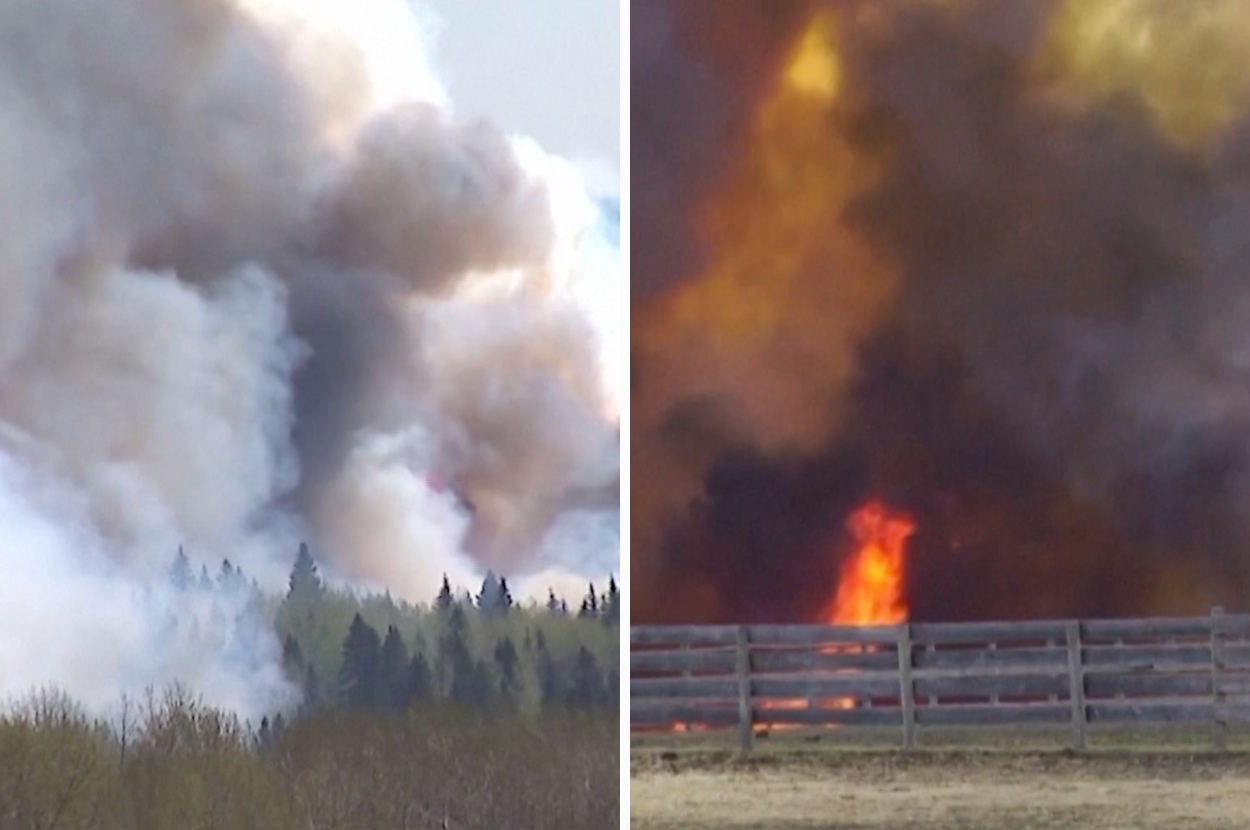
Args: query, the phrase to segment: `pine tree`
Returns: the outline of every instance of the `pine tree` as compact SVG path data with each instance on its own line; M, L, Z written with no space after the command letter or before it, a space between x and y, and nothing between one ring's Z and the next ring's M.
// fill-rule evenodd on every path
M518 653L510 637L506 636L498 641L494 651L494 659L499 668L501 679L500 689L503 695L507 697L514 697L520 685L517 668L519 661Z
M557 598L552 588L549 588L549 598L546 605L548 613L552 616L560 616L561 612L561 602Z
M500 583L493 571L488 571L483 580L480 591L475 600L475 604L482 616L493 616L497 611L499 603Z
M582 646L579 650L575 663L569 703L576 708L590 709L602 705L605 696L602 678L597 659L586 647Z
M507 584L506 578L501 577L499 584L499 593L497 605L498 613L502 616L509 614L514 606L514 601Z
M404 702L406 706L425 703L434 699L433 674L423 652L417 652L409 663L406 674Z
M180 544L177 554L171 567L169 576L171 584L179 591L188 590L192 585L194 578L188 559L184 552L183 548Z
M593 583L590 583L588 593L583 599L578 614L578 618L583 619L596 619L599 615L599 601Z
M445 613L450 611L455 604L453 595L448 576L444 574L441 588L436 599L435 606L438 611Z
M322 702L321 695L321 685L319 676L314 665L309 663L306 668L304 675L302 687L303 697L303 708L307 711L313 711L320 708Z
M301 543L296 559L289 577L289 583L288 598L297 599L318 599L324 595L324 585L318 572L317 566L306 543Z
M282 661L288 677L301 678L305 668L305 662L301 647L293 635L288 633L284 640Z
M376 707L383 699L381 641L376 631L364 621L358 612L352 622L342 648L342 661L339 675L338 690L339 701L345 705L363 708Z
M620 593L616 583L614 577L610 577L608 590L603 603L603 613L602 617L603 621L606 626L619 626L620 622Z
M385 694L386 702L398 709L403 708L406 700L406 674L409 664L408 651L399 631L394 625L389 625L382 647L381 658L381 679Z
M214 584L210 576L206 565L202 563L198 586L201 591L207 592L212 591Z

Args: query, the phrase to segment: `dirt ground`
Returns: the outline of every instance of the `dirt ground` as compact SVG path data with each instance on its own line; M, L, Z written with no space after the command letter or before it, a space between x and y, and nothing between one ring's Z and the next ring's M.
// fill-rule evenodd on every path
M1180 752L1155 753L1125 752L1115 754L923 752L905 756L894 752L844 751L738 760L725 753L684 754L651 752L631 755L630 825L637 830L711 830L715 828L882 830L1241 830L1250 827L1250 754L1215 755Z

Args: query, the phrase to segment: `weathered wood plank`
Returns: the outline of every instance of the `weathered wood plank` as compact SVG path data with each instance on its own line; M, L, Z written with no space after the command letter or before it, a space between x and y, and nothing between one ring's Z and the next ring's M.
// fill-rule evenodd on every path
M737 681L731 675L719 678L683 677L649 678L630 678L630 699L652 699L675 698L681 699L733 697L737 692Z
M649 673L683 672L710 673L715 672L727 674L734 672L735 662L735 653L733 649L718 647L686 650L630 651L630 675Z
M1211 694L1211 679L1209 673L1148 673L1090 673L1086 675L1086 699L1109 698L1121 695L1131 698L1138 697L1177 697L1192 696L1205 697Z
M965 726L1063 724L1068 722L1070 713L1068 704L1037 703L1033 704L968 704L928 706L916 706L916 724L928 726Z
M631 701L630 710L630 725L645 726L661 726L686 723L712 727L727 727L735 725L738 720L738 711L731 701L726 701L726 705L722 706L665 704L661 703L635 703Z
M898 675L897 671L890 673L858 673L827 675L806 675L763 677L755 676L751 682L752 695L756 698L782 698L789 699L813 697L890 698L897 696L899 687Z
M869 651L848 651L824 652L811 648L803 650L752 648L752 664L756 674L786 673L790 672L855 670L860 671L887 671L897 668L896 649Z
M1089 723L1106 724L1157 724L1210 722L1212 714L1211 701L1176 700L1172 701L1153 700L1149 701L1090 701L1087 705Z
M713 626L648 626L630 627L630 645L671 645L675 647L685 642L692 646L733 646L736 641L736 626L717 625Z
M912 644L921 645L933 644L938 645L997 643L1000 647L1013 642L1036 642L1043 643L1048 640L1061 640L1065 635L1064 623L1060 621L1039 621L1032 622L948 623L933 623L913 624L911 634Z
M748 635L753 647L775 645L847 645L872 644L893 646L897 643L899 634L898 626L836 626L814 625L752 625L747 627Z
M847 709L825 708L800 709L794 708L769 708L756 706L753 710L753 716L756 724L785 725L831 725L854 726L899 726L902 722L902 710L897 707L851 708Z
M914 676L916 695L923 697L1022 697L1067 694L1070 688L1066 674L1013 673L1009 674L948 676Z
M903 729L902 744L904 751L915 747L915 686L912 671L913 649L910 638L910 625L904 624L901 628L899 645L897 649L900 692L900 701Z
M1210 669L1210 648L1209 644L1195 645L1087 645L1084 649L1084 664L1087 670L1102 670L1106 669L1146 671L1155 670L1194 669Z
M737 631L735 653L735 688L737 707L737 725L740 751L744 753L749 752L752 746L754 734L750 708L750 677L752 669L748 631L745 627L740 626Z
M1171 637L1208 637L1210 632L1210 619L1205 617L1196 617L1090 620L1081 622L1081 640L1087 645L1103 642L1122 640L1126 642L1145 639L1161 639Z
M1061 672L1066 671L1067 657L1065 648L1040 646L1036 647L1002 648L992 649L916 650L913 656L913 666L916 673L927 671L946 671L962 669L1009 670L1029 670L1050 669Z

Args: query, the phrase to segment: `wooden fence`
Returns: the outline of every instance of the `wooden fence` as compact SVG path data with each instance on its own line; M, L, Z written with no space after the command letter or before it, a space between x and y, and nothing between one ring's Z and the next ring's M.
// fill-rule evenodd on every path
M917 727L1070 724L1072 747L1085 748L1087 724L1208 724L1217 750L1226 747L1228 724L1250 721L1250 614L1225 614L1219 607L1203 618L933 624L861 627L749 625L733 626L635 627L630 630L630 729L737 728L741 749L750 750L756 727L778 725L898 726L903 748L914 747Z

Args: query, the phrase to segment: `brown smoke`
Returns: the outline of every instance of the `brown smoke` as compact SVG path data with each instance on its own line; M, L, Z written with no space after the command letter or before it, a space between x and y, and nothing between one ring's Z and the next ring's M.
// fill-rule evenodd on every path
M701 153L689 148L633 158L634 189L683 188L653 245L651 220L635 227L634 248L654 251L659 262L636 258L632 340L634 613L641 619L813 619L836 581L841 521L861 499L881 495L918 516L908 575L912 616L926 619L1202 611L1217 600L1236 606L1250 584L1250 396L1245 364L1249 258L1250 2L902 0L888 3L731 4L755 24L720 28L714 12L694 21L689 3L637 2L654 31L675 30L632 104L644 134L676 126L687 111L696 137L707 123L732 124ZM744 85L713 59L735 37L744 56L764 56ZM705 78L700 108L683 101L692 78ZM802 23L775 27L778 7L792 8Z

